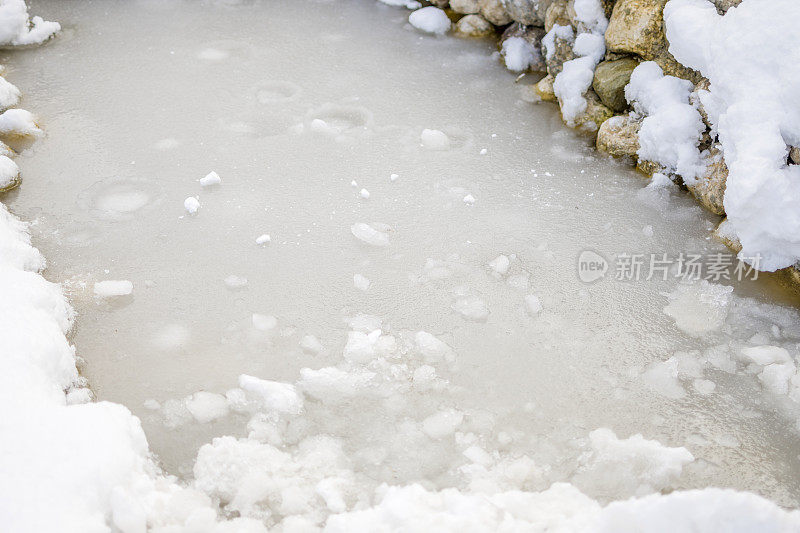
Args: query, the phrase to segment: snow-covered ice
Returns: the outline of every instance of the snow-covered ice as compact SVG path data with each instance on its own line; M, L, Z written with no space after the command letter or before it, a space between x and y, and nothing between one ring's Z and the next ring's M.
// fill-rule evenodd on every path
M130 295L133 291L133 283L127 280L102 280L104 281L95 282L93 290L95 295L101 298L106 298Z

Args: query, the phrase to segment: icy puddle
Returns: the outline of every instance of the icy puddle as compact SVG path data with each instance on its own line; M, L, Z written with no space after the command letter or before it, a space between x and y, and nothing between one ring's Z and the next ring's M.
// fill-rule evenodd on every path
M714 220L671 185L649 185L628 168L595 155L586 142L562 127L554 106L530 104L494 56L492 44L421 35L406 24L407 13L371 1L273 1L226 5L192 2L34 2L33 11L64 26L63 34L45 47L5 54L9 80L24 90L23 106L39 114L47 136L18 161L25 181L7 200L11 209L33 225L34 241L49 260L48 279L65 283L79 318L73 339L96 398L123 403L141 418L152 448L167 471L192 481L236 512L274 523L288 516L322 517L366 501L380 483L478 491L541 490L565 480L601 501L681 488L718 486L752 490L790 507L800 503L796 359L800 319L771 280L685 282L651 268L650 257L667 255L674 274L679 253L703 254L705 267L725 249L707 237ZM587 284L578 277L577 264L602 265L589 249L609 260L605 277ZM625 268L625 253L644 259L638 273Z

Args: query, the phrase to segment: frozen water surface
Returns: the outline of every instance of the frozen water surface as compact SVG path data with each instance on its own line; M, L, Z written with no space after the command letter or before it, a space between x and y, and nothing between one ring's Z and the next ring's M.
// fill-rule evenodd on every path
M34 11L65 26L63 34L45 47L8 53L9 80L24 89L23 105L39 114L47 136L18 160L25 183L8 198L11 210L35 222L33 239L49 260L47 278L65 283L79 318L73 339L96 398L123 403L141 418L153 451L167 470L226 500L239 489L218 487L214 472L225 453L275 465L258 443L273 443L307 468L309 450L343 450L337 474L368 490L380 483L542 490L555 481L569 481L603 501L653 491L714 485L755 491L786 505L800 505L795 364L800 323L788 300L772 281L683 284L674 279L626 282L611 278L583 284L576 274L577 257L587 248L604 255L724 251L706 236L715 221L675 189L648 187L632 170L595 155L587 143L562 127L554 107L527 103L489 44L421 34L407 23L408 12L369 1L275 2L31 2ZM335 490L321 483L316 489L331 512L343 508ZM247 441L220 440L198 451L215 436L250 437ZM192 216L183 205L192 197L200 207ZM635 434L681 450L664 451ZM220 183L199 182L215 171Z

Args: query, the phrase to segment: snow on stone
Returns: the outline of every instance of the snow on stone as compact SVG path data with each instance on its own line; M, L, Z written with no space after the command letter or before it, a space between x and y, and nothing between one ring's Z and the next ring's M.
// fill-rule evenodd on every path
M552 57L555 49L555 38L572 41L574 36L573 52L578 57L563 63L562 71L555 78L553 89L560 103L562 116L566 123L571 126L577 125L577 120L587 108L587 101L583 95L591 86L593 80L595 67L603 59L605 52L605 44L604 33L608 24L601 2L597 0L578 0L573 4L578 24L578 34L574 35L573 30L570 26L560 26L556 24L544 38L543 43L547 51L548 59ZM582 126L591 127L591 123Z
M429 6L413 11L409 16L409 23L416 28L424 32L442 35L450 29L451 23L445 12L443 10L433 6Z
M193 196L189 196L184 201L184 208L188 214L193 215L197 213L200 207L200 204L198 198Z
M271 239L270 235L268 234L263 234L256 238L256 242L258 245L262 245L270 243Z
M221 183L221 178L216 172L212 171L202 178L200 178L199 182L202 187L206 187L214 185L217 185Z
M50 38L62 28L58 22L44 21L40 16L35 16L29 19L28 9L24 0L4 0L0 5L0 45L24 45L39 44Z
M9 136L22 137L40 137L43 133L37 124L34 115L26 110L20 109L9 109L0 114L0 134Z
M796 104L800 88L800 24L800 3L793 0L747 0L720 17L712 4L699 0L672 0L665 5L664 20L671 53L683 64L700 71L710 82L709 92L701 94L701 101L721 142L728 171L724 201L726 213L742 245L740 258L751 263L759 256L758 269L769 270L790 266L800 260L800 219L797 215L797 207L800 203L800 165L787 165L787 146L800 146L800 109Z
M432 129L423 129L420 136L420 140L423 147L429 150L446 150L450 148L450 141L447 135L443 131Z
M370 280L361 274L356 273L353 277L354 287L362 291L367 291L371 284Z
M203 391L198 391L187 398L185 402L187 409L194 419L201 423L207 423L226 416L229 412L228 402L224 395Z
M303 399L292 384L266 380L244 374L239 376L238 384L240 388L246 392L251 394L256 398L267 408L276 412L295 415L300 413L303 408Z
M130 295L133 290L133 283L127 280L105 280L94 283L94 293L97 297L104 298L109 298Z
M387 234L374 228L373 226L365 223L355 223L351 228L351 232L356 238L365 243L377 247L384 247L389 245L389 238Z
M702 134L705 130L700 113L689 101L689 96L694 87L690 81L671 76L665 76L659 66L654 62L642 62L632 73L630 82L625 89L626 98L633 106L635 112L644 117L639 132L639 149L637 153L641 159L661 163L669 172L681 175L686 183L691 185L704 170L704 166L698 147Z
M20 91L17 87L0 76L0 110L4 110L16 105L19 102L21 95Z
M508 69L514 72L522 72L526 70L533 64L538 64L541 59L539 49L527 40L521 37L511 37L503 41L501 49L501 54Z
M605 42L603 36L589 33L582 33L576 37L573 49L578 58L564 62L562 71L557 75L553 85L554 94L558 97L561 108L562 117L569 126L576 126L576 119L587 109L587 101L583 95L591 86L594 76L594 69L604 56L605 50Z
M0 190L6 189L19 182L20 176L19 168L15 162L5 155L0 155Z

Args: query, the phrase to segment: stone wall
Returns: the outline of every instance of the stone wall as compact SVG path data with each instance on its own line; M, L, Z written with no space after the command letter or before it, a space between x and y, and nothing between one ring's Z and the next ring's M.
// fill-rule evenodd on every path
M663 19L663 10L668 0L449 0L435 0L432 4L445 10L454 24L454 33L460 37L495 38L509 69L542 77L532 88L537 98L560 106L565 123L593 136L598 150L614 157L628 159L647 179L657 172L662 172L693 196L702 207L717 215L725 217L724 196L728 171L723 153L700 101L700 93L709 89L709 82L700 73L682 65L670 54ZM686 180L673 170L640 156L639 131L644 117L634 111L626 98L625 89L635 68L644 61L654 61L666 75L688 80L695 87L689 99L702 116L705 129L698 143L698 149L703 155L704 169L696 179ZM588 30L578 11L586 8L576 4L599 4L608 22L604 32L605 53L595 65L592 83L582 94L587 104L577 116L566 117L563 98L559 98L554 85L565 64L579 56L575 51L576 36ZM513 38L522 39L536 52L521 70L518 60L510 56L507 41ZM796 266L779 272L794 287L800 287L800 269ZM720 15L744 0L711 0ZM714 236L737 253L739 244L725 236L720 228ZM800 147L790 147L788 164L800 164Z

